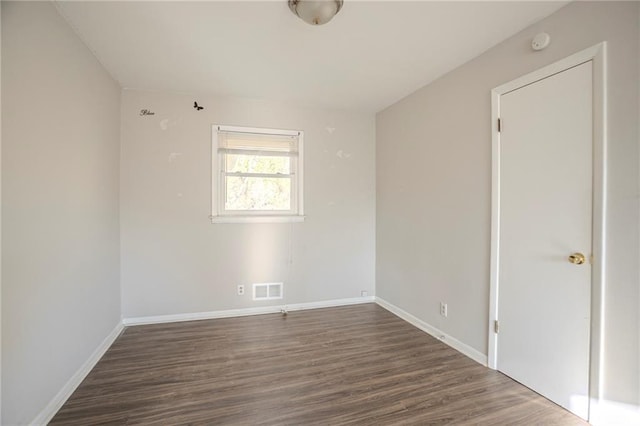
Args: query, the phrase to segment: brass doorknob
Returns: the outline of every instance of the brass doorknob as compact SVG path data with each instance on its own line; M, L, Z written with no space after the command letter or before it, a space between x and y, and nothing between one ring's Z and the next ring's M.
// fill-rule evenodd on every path
M583 253L574 253L573 254L569 256L568 260L573 264L580 265L585 263L586 259Z

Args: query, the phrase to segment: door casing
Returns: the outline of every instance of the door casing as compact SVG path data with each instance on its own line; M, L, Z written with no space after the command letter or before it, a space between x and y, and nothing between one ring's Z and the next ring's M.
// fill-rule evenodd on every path
M497 121L500 117L500 99L502 95L589 61L593 62L593 198L592 249L593 255L591 293L591 326L589 380L590 417L592 408L602 395L602 383L604 336L605 245L606 189L606 42L602 42L538 70L497 87L491 91L492 109L492 171L490 297L488 333L488 367L497 370L497 345L499 334L495 333L494 324L498 317L499 266L500 256L500 134Z

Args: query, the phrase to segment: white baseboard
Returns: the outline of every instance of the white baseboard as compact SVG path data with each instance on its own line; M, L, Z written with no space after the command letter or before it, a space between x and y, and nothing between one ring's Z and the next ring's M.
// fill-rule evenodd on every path
M54 416L98 362L124 329L122 323L118 323L108 336L107 336L84 363L68 381L50 402L30 424L39 426L48 424Z
M377 304L404 320L430 335L434 337L475 361L486 367L488 359L486 355L460 341L425 322L419 319L413 315L377 296L375 300Z
M369 296L367 297L362 297L314 302L291 304L285 304L270 306L252 308L248 308L203 312L154 316L125 318L122 323L127 326L176 322L200 320L235 317L276 313L280 312L284 309L291 311L325 308L375 302L375 297Z

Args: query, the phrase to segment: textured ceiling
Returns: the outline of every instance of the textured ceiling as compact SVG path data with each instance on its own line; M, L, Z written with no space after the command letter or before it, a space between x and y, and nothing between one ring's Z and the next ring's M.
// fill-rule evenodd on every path
M315 27L308 25L291 13L285 1L186 2L78 1L56 3L61 13L122 87L281 100L310 106L378 111L384 108L563 6L567 2L496 2L366 1L346 0L342 11L327 25Z

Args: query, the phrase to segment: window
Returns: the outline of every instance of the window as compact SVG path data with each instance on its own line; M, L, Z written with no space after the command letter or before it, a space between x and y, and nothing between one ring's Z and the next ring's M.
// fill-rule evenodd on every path
M263 129L214 125L212 133L212 222L286 222L303 220L303 135L302 131Z

